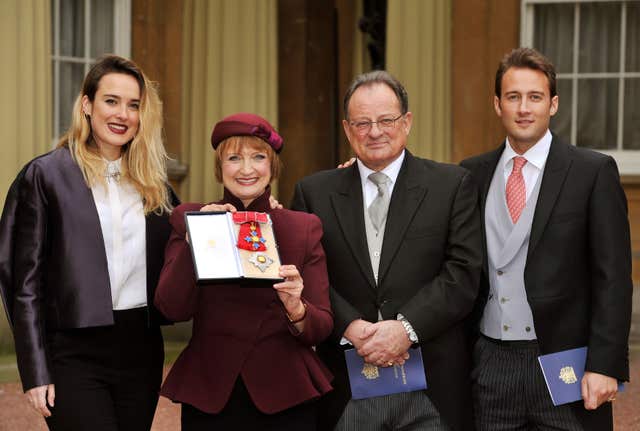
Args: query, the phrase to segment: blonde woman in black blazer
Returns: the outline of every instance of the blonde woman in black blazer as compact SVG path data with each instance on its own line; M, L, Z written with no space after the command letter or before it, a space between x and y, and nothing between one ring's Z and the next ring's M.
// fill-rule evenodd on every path
M31 161L18 176L9 193L0 225L1 248L0 286L14 333L19 370L27 399L34 409L44 415L51 430L150 430L157 402L164 354L159 324L163 319L152 307L152 299L163 261L163 250L170 231L168 215L176 199L167 184L165 164L166 156L161 137L162 110L156 89L133 62L117 56L104 56L90 69L74 106L71 126L56 149Z

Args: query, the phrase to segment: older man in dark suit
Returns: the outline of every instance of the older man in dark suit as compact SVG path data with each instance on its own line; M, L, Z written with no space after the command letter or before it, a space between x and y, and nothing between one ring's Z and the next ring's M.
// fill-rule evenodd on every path
M496 74L494 106L507 132L507 141L494 151L463 161L461 165L471 171L479 186L487 254L477 306L476 325L480 333L474 349L474 400L477 428L481 430L542 429L567 430L612 430L611 402L615 397L619 381L628 380L628 341L632 294L630 241L626 201L615 162L610 156L565 144L549 131L550 119L558 110L555 70L549 60L533 49L520 48L505 56ZM584 346L588 348L585 373L581 383L582 402L553 406L537 359L538 355L558 352Z
M356 77L344 99L345 118L343 126L358 162L345 169L320 172L297 183L293 208L314 213L323 221L323 245L327 258L335 323L332 339L318 346L318 352L335 375L334 390L328 397L320 418L320 429L332 429L337 421L337 430L465 430L472 426L468 358L462 322L471 310L477 293L481 263L481 232L476 189L467 170L414 157L405 148L412 121L406 91L398 81L386 72L376 71ZM352 400L343 351L346 344L352 344L365 362L380 367L403 363L412 344L420 345L429 389L358 400Z

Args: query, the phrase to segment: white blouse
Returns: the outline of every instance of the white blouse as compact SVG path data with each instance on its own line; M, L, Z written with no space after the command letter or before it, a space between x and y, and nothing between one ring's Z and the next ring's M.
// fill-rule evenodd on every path
M144 214L142 198L133 185L127 181L120 178L120 169L121 159L107 162L106 189L100 182L91 188L100 221L106 255L107 259L113 310L123 310L147 306L146 281L146 223Z

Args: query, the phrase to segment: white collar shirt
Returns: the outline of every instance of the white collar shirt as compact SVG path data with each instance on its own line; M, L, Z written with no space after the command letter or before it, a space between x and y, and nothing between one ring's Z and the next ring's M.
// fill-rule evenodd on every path
M377 172L366 167L358 158L356 162L359 172L362 186L363 200L366 208L368 208L378 194L378 187L368 178L370 174ZM389 185L389 196L392 196L393 190L395 184L405 156L405 151L403 150L401 154L392 162L379 172L386 174L390 178L391 182Z
M146 282L146 223L142 199L135 187L128 181L119 177L121 159L107 163L107 173L112 175L106 178L104 186L100 181L91 188L101 227L107 261L111 289L112 305L114 310L122 310L136 308L147 305Z

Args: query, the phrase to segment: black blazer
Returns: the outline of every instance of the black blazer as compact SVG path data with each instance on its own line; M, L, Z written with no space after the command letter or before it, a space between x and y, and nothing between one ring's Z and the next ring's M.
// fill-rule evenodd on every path
M376 288L370 261L364 224L362 188L357 167L320 172L297 183L292 209L312 212L322 219L324 234L322 241L327 258L331 299L335 319L332 339L318 346L318 352L335 375L334 392L326 395L327 409L321 416L321 429L331 429L351 396L344 357L339 341L349 323L359 317L375 323L379 309L384 319L395 319L399 312L409 320L419 336L428 384L427 394L454 431L472 428L469 356L466 346L462 322L471 310L476 297L482 260L481 231L476 188L468 172L459 167L416 158L407 151L392 194L386 225L379 271L379 284Z
M46 354L46 333L60 329L113 325L112 301L106 256L100 223L91 190L86 184L78 166L73 160L67 148L59 148L33 160L24 167L10 188L0 224L1 243L0 254L0 289L13 329L19 368L24 390L50 383L51 379ZM149 307L149 325L156 325L167 321L153 308L154 292L164 260L164 249L171 230L167 215L150 214L146 218L147 300ZM171 192L173 202L178 203L175 195Z
M544 354L588 345L586 369L625 381L629 379L628 346L632 298L630 238L626 199L615 162L610 156L564 144L554 134L545 168L532 225L524 276L527 298L532 310L540 350ZM460 164L471 171L481 190L480 204L483 221L486 198L493 175L505 144L493 151L464 161ZM585 410L581 401L572 405L586 430L612 430L611 403L605 403L595 411ZM485 262L479 297L474 310L474 326L478 323L487 300L489 285L486 260Z

